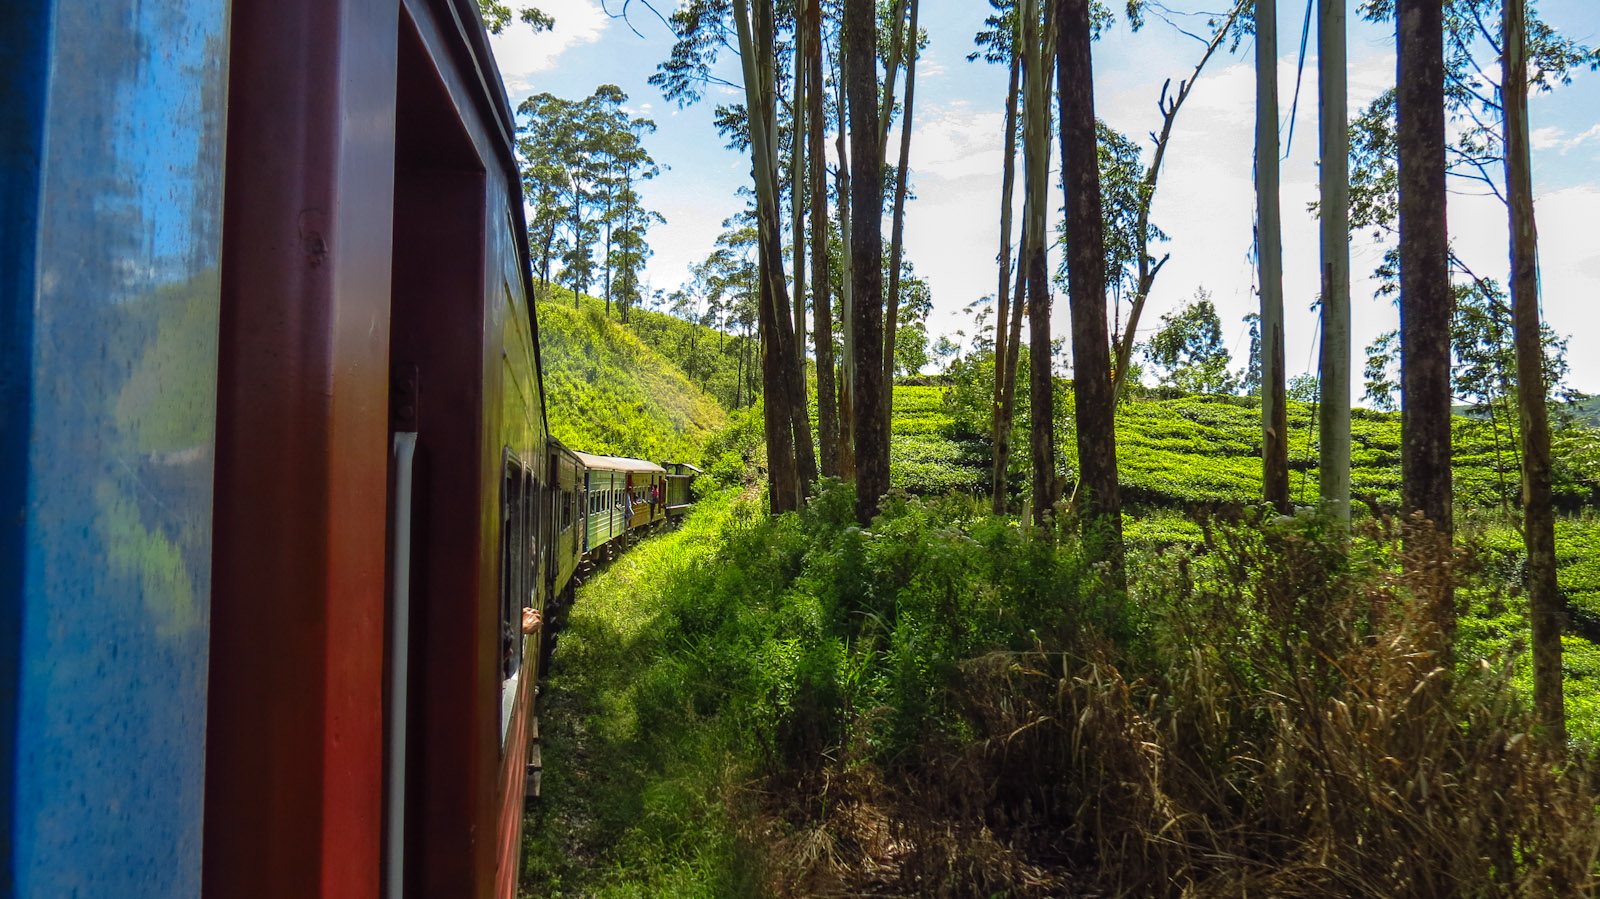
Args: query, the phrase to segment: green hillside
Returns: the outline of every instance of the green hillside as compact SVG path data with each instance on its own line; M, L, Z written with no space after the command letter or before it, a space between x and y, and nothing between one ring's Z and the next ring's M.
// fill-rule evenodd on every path
M577 311L567 304L543 301L537 306L549 421L553 434L573 449L657 460L701 461L707 438L726 423L727 416L720 404L689 381L682 371L595 305Z
M603 300L585 295L578 297L578 307L587 312L592 310L623 325L632 334L683 373L689 381L727 410L746 407L754 403L752 391L759 395L760 385L758 343L733 331L725 332L666 313L637 308L629 309L626 322L621 322L621 310L614 306L608 313ZM547 302L574 311L573 294L569 288L554 287Z

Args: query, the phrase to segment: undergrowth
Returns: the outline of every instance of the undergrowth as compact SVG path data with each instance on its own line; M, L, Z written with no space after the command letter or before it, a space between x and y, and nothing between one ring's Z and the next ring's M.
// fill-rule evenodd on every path
M1396 536L1368 526L1348 544L1329 540L1316 516L1278 518L1247 511L1200 519L1181 541L1135 548L1133 593L1110 591L1068 537L1044 541L960 495L926 499L895 493L869 530L854 525L850 488L831 484L802 513L767 519L754 492L709 498L681 530L642 544L580 591L541 700L547 791L527 825L528 895L553 896L1514 896L1591 895L1600 830L1589 764L1539 736L1515 686L1513 653L1477 644L1446 665L1439 622L1449 585L1461 604L1494 602L1503 582L1484 559L1405 555Z

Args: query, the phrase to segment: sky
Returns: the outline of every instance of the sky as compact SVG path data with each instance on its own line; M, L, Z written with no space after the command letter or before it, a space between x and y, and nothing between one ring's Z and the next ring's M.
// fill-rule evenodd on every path
M556 18L555 30L537 36L521 25L491 41L512 103L544 90L570 99L589 95L599 83L617 83L630 97L627 108L658 123L645 145L665 171L641 190L645 203L667 217L649 236L655 254L645 274L649 287L671 290L688 279L688 267L711 252L723 220L745 206L737 190L748 183L748 160L724 146L711 121L715 105L743 99L731 89L712 87L700 103L680 108L646 82L674 41L666 25L640 0L631 0L624 18L622 0L540 0L539 7ZM904 252L933 292L930 336L973 330L967 304L996 291L1006 69L965 59L989 6L982 0L922 0L921 20L930 42L919 62ZM1152 208L1152 221L1172 238L1157 253L1169 254L1140 322L1141 340L1159 326L1159 318L1205 289L1216 303L1237 369L1249 350L1244 315L1256 308L1253 227L1254 46L1247 40L1231 55L1214 56L1178 116ZM1548 324L1570 339L1571 387L1600 394L1600 273L1600 73L1584 70L1568 85L1533 97L1530 104L1543 307ZM1291 146L1282 168L1287 361L1290 376L1315 369L1318 226L1307 207L1317 196L1316 36L1313 22ZM1151 151L1161 116L1156 104L1164 81L1187 78L1204 47L1198 40L1155 18L1135 34L1121 17L1093 48L1097 115ZM1478 275L1506 280L1506 215L1498 200L1459 182L1449 199L1449 226L1457 251ZM1392 300L1373 296L1381 248L1366 234L1355 234L1351 250L1355 401L1360 401L1363 347L1399 322ZM1348 34L1350 116L1394 81L1394 29L1351 18ZM1281 135L1286 140L1290 101L1294 95L1304 7L1287 0L1279 8ZM1600 4L1592 0L1541 0L1539 15L1563 33L1591 46L1600 42ZM1067 304L1056 302L1052 333L1067 334ZM1205 33L1205 17L1175 19L1190 32ZM1203 9L1203 0L1168 0L1174 10ZM737 83L731 53L722 70ZM656 0L655 8L667 14L675 0Z

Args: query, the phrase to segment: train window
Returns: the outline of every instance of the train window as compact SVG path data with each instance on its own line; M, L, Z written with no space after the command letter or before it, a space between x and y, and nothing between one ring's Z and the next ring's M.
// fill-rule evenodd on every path
M531 526L529 481L516 457L508 450L505 455L501 515L501 591L499 617L501 644L501 678L508 681L520 671L522 642L521 623L523 609L532 603L533 534Z

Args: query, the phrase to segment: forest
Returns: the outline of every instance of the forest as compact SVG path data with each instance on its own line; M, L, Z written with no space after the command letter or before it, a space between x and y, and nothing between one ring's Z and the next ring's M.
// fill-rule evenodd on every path
M1600 408L1568 381L1585 337L1551 329L1546 307L1589 299L1542 294L1529 99L1600 68L1600 52L1522 0L1313 0L1284 14L1316 60L1315 99L1282 71L1277 0L1240 0L1199 15L1152 0L998 0L964 52L971 64L1004 70L1002 149L991 294L965 302L961 330L933 337L934 286L907 254L919 62L931 44L916 0L637 0L613 12L672 32L650 83L667 103L715 105L715 140L744 155L740 205L678 287L650 287L651 235L670 226L641 187L665 170L648 149L656 124L613 83L575 100L538 92L516 107L546 379L569 418L550 423L556 436L609 452L688 459L705 468L696 515L594 574L565 611L541 704L545 791L526 817L523 891L526 896L1579 896L1600 887ZM1159 316L1145 308L1178 245L1153 217L1169 148L1220 57L1245 52L1254 62L1253 306L1241 359L1231 354L1218 302L1204 287ZM1138 31L1178 20L1194 42L1156 98L1157 125L1141 139L1097 116L1096 44L1112 26ZM1315 365L1291 379L1286 340L1284 217L1310 214L1318 230ZM1318 192L1310 211L1288 206L1281 190L1285 111L1315 104ZM1389 28L1396 50L1389 86L1351 110L1346 16ZM1361 348L1352 339L1353 234L1382 247L1372 278L1400 324ZM1467 189L1495 198L1504 269L1488 271L1454 241L1449 213ZM490 30L562 27L541 10L480 0Z

